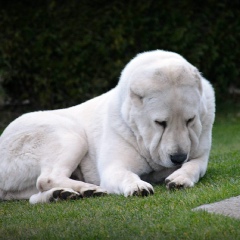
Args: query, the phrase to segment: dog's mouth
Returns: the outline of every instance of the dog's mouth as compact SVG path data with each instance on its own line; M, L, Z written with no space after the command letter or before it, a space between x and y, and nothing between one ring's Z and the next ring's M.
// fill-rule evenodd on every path
M185 153L177 153L173 154L168 154L170 155L165 154L161 155L161 154L157 157L156 155L155 158L147 159L146 159L151 168L156 171L163 168L175 168L173 167L179 168L186 162L187 162L189 158L189 154Z

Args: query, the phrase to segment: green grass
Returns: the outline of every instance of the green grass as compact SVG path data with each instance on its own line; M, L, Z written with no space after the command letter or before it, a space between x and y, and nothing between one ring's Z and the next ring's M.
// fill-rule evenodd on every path
M194 188L168 192L164 185L154 186L156 193L152 196L143 198L137 197L126 197L113 195L100 198L92 198L75 201L61 202L49 204L43 204L31 205L26 201L20 201L0 202L0 239L152 239L235 239L240 239L240 220L230 218L215 214L211 214L202 211L194 212L191 209L203 204L209 203L230 197L240 195L240 119L234 111L230 114L224 114L218 115L213 131L213 145L207 174Z

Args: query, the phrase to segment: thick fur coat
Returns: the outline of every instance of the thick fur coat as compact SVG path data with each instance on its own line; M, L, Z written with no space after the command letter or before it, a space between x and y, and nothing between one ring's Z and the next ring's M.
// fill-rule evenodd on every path
M30 199L30 203L47 202L61 199L76 198L109 193L124 194L124 196L153 194L154 190L150 182L159 182L165 180L167 188L182 187L192 187L206 173L211 145L212 126L214 121L215 111L214 91L209 82L202 77L198 70L178 54L165 51L157 50L140 54L127 64L122 73L118 85L107 93L79 105L65 109L28 113L18 118L7 127L0 138L0 198L4 200L15 199Z

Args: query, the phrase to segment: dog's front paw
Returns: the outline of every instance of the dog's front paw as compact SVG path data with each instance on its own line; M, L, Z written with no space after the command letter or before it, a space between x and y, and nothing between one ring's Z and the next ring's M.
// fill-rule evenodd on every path
M176 189L183 188L192 187L194 186L194 182L189 178L186 176L178 174L171 174L167 179L166 177L165 184L166 182L166 187L171 190L172 189Z
M152 185L144 181L140 180L139 181L129 184L124 188L124 195L125 197L130 196L146 196L154 194L154 191Z

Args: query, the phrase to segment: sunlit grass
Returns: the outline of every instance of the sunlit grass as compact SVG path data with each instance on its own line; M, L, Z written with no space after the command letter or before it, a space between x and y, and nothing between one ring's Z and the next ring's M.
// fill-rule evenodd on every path
M213 146L209 163L209 167L206 176L193 188L184 190L168 191L164 185L154 186L156 193L152 196L143 198L135 197L126 198L122 196L111 195L100 198L92 198L75 201L61 202L49 204L43 204L31 205L26 201L20 201L0 202L0 239L152 239L239 239L240 234L239 221L231 218L205 212L195 212L190 210L200 205L220 200L240 194L240 119L236 113L229 114L224 114L217 116L213 132Z

